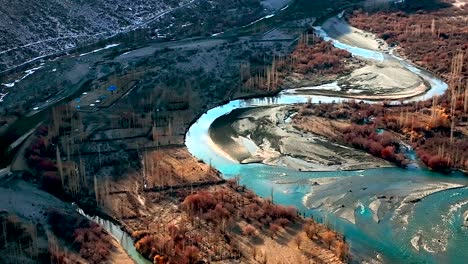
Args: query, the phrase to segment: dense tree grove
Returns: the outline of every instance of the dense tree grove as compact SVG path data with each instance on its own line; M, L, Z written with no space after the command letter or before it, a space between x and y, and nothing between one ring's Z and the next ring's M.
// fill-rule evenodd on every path
M376 133L376 129L374 126L366 125L352 125L342 130L344 141L350 144L354 147L365 150L373 155L393 162L399 166L404 167L409 164L407 159L402 153L398 153L400 147L400 143L388 132L384 132L380 134Z
M452 57L459 51L464 51L466 59L468 56L468 26L464 18L468 15L468 9L444 9L431 12L407 13L402 11L394 12L394 10L370 14L362 11L356 11L348 17L349 22L355 27L375 33L389 43L401 47L404 54L416 63L443 76L447 76L451 69ZM468 73L468 68L465 66L464 73L465 77Z
M385 105L379 104L368 104L351 100L341 104L307 104L299 110L299 116L304 116L313 115L324 118L335 120L346 120L351 124L343 128L337 128L337 135L333 139L350 145L356 148L366 151L375 156L389 161L401 167L405 167L409 164L409 160L402 152L401 140L392 132L383 129L393 130L398 128L390 128L392 123L383 120L387 117Z
M48 221L55 236L62 239L67 243L85 259L91 263L101 263L109 257L110 253L113 248L111 236L100 226L77 213L71 214L66 213L55 210L50 210L48 213Z
M438 74L449 83L449 88L443 96L423 102L413 103L400 107L393 107L391 112L383 116L382 121L383 126L396 132L401 133L412 143L422 161L431 169L446 172L453 168L461 169L466 171L468 167L468 145L464 128L465 124L468 120L468 67L466 61L468 57L468 25L465 20L468 13L466 5L455 7L441 1L430 1L430 5L417 1L409 1L407 4L400 6L401 10L389 9L373 13L367 13L362 10L357 10L348 16L349 22L354 26L377 34L391 44L398 45L400 52L417 64Z
M313 35L305 34L307 35L302 36L297 46L291 55L294 67L294 71L303 74L334 74L343 73L345 70L343 61L351 57L351 54L347 51L336 48L332 45Z
M233 181L229 181L229 188L218 188L213 191L202 190L192 193L180 192L182 202L180 207L189 217L189 221L177 224L167 224L165 232L159 234L149 231L134 232L132 235L137 242L136 247L141 254L153 260L157 263L194 263L202 258L202 251L207 251L204 239L192 233L193 228L208 225L212 233L219 237L225 238L228 243L232 243L231 238L233 230L237 230L239 222L244 221L248 224L241 228L241 232L248 237L256 236L260 230L268 232L273 236L292 222L297 222L299 218L295 208L276 205L269 201L258 197L252 192L237 184ZM236 250L234 246L232 253L224 252L224 254L233 254ZM213 259L215 254L220 252L213 252Z

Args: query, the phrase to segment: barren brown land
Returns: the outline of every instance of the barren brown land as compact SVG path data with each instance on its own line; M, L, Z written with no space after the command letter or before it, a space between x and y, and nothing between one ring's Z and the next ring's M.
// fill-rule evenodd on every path
M262 199L232 180L227 182L207 165L192 158L185 148L172 148L155 153L148 153L145 159L147 163L158 162L162 173L169 169L174 175L174 181L166 183L167 175L163 180L156 174L149 173L151 169L147 168L147 180L153 184L142 192L135 184L141 176L112 183L107 195L103 198L102 206L110 216L114 216L135 239L137 249L146 257L157 260L180 263L195 259L221 263L237 260L243 263L256 263L260 262L279 263L286 261L293 261L297 263L340 263L339 256L345 249L340 236L321 225L305 221L298 217L294 209L274 205L270 201ZM321 238L330 234L333 240L331 250ZM312 225L316 233L308 239L306 232ZM280 250L282 254L274 254ZM130 187L129 183L136 187Z

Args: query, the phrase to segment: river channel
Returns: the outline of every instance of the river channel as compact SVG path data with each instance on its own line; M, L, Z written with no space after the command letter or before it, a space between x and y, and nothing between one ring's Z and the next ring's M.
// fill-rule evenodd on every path
M243 100L235 100L205 112L190 128L186 137L186 144L190 152L196 157L205 161L223 173L224 177L229 178L239 176L241 183L262 197L269 197L273 194L274 203L295 206L300 212L313 217L344 234L351 247L351 251L355 261L360 262L364 260L391 263L464 263L468 257L468 228L463 225L463 213L468 210L468 197L467 178L460 173L453 173L449 176L440 174L424 169L383 168L353 171L315 172L301 172L285 167L260 164L241 164L231 159L211 140L208 132L211 124L218 118L240 108L285 104L305 103L310 96L302 96L296 93L297 89L283 90L278 96ZM430 89L422 95L407 100L416 101L443 94L448 87L446 83L437 77L390 53L384 53L347 45L329 37L321 28L317 26L316 31L325 40L332 41L335 47L349 51L355 56L370 60L395 60L430 84ZM337 102L347 99L339 97L313 96L312 103L326 103ZM316 181L328 181L332 182L323 186L317 186ZM335 208L336 203L343 203L344 210ZM336 197L335 201L330 202L328 197ZM441 185L446 187L438 189Z

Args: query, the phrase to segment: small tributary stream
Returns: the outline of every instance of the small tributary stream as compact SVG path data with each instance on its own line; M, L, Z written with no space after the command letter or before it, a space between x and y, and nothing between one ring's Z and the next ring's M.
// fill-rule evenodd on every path
M112 221L103 219L98 216L91 216L87 214L80 208L76 207L75 209L81 214L86 217L90 220L95 222L102 226L105 230L115 238L133 260L136 264L151 264L152 262L143 257L136 249L133 240L130 235L125 232L121 227L113 223Z

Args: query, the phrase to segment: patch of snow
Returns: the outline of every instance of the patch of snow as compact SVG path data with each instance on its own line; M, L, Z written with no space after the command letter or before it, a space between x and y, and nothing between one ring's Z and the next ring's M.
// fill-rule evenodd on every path
M11 83L5 83L1 85L3 85L9 88L14 87L15 83L15 82Z
M15 82L18 82L24 79L30 75L34 74L36 71L44 67L42 66L38 66L40 67L33 68L25 71L26 74L20 79L18 79L20 80Z
M0 102L3 102L4 100L4 99L8 93L0 93Z
M103 48L97 49L90 52L84 53L79 55L80 57L88 55L94 53L104 50L115 47L119 46L121 44L112 44L108 45Z
M271 14L267 15L250 23L242 27L244 28L250 26L263 20L266 19L270 18L275 16L275 14Z
M221 32L213 34L212 33L212 37L214 37L222 34L225 32Z
M42 68L43 68L43 66L40 66L24 71L25 75L11 83L5 83L1 85L3 85L9 88L10 88L14 87L16 83L18 83L23 80L29 76L33 74L38 70ZM41 65L43 65L42 63Z
M67 43L66 45L65 43L65 49L71 49L77 46L71 43Z
M363 90L355 89L351 89L347 91L347 93L354 94L361 93L365 91Z

